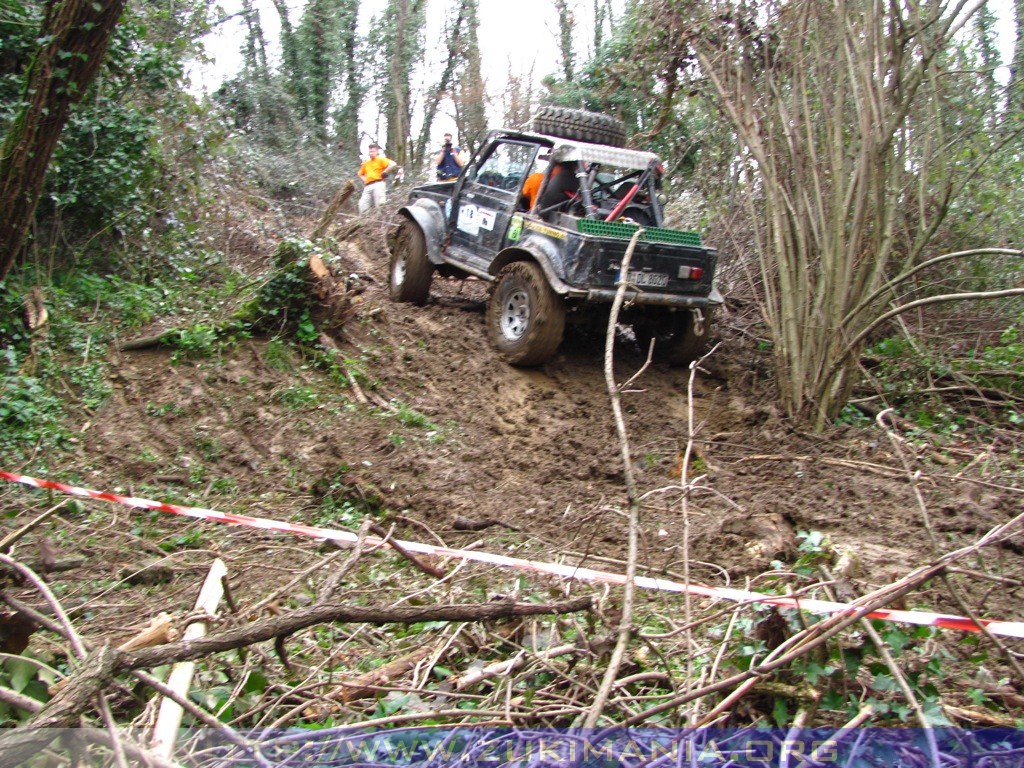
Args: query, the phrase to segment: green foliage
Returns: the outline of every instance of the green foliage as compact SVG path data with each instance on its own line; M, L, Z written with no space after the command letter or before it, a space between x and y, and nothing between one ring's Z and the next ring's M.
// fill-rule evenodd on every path
M406 0L389 0L381 18L370 22L376 32L368 42L371 53L375 53L377 82L387 85L381 89L380 97L387 120L386 150L389 157L401 165L407 165L411 160L408 143L414 99L411 88L413 66L423 58L426 3L411 3Z
M641 3L627 7L625 16L608 39L572 80L546 79L545 84L549 90L551 103L611 114L623 120L635 143L660 155L667 165L667 180L681 184L692 177L699 159L702 142L699 138L714 118L696 95L679 90L690 64L688 52L677 51L678 43L671 38L672 31L657 21L652 21Z
M19 447L37 445L52 447L64 444L69 435L60 422L61 399L49 391L38 377L20 374L19 369L19 358L11 348L7 348L0 362L0 454L10 451L20 454Z
M201 548L203 545L204 535L202 530L196 529L160 541L157 545L163 552L173 552L181 550Z
M43 193L36 212L36 247L46 249L54 263L83 258L82 244L104 265L123 248L126 240L175 219L171 212L177 210L179 219L191 218L180 210L188 203L193 184L189 173L206 159L207 144L192 137L197 110L193 99L182 90L183 62L190 53L194 33L205 30L205 6L201 3L176 5L173 10L158 4L130 5L111 38L106 65L83 99L74 107L50 163ZM37 0L27 0L23 3L8 3L0 21L0 135L4 132L21 108L27 66L39 45L38 32L45 4Z
M317 336L310 319L310 292L307 280L309 259L314 252L314 246L307 240L289 239L279 245L273 261L275 270L272 276L262 287L255 302L250 308L251 317L247 321L254 330L278 333L286 329L295 332L303 341L311 341Z
M118 338L129 336L161 315L173 313L178 318L199 312L204 320L184 323L175 336L173 359L213 354L245 333L243 328L220 329L208 321L210 310L226 302L236 291L235 275L221 265L211 264L205 252L178 254L171 268L144 284L116 275L77 270L62 272L49 282L31 270L23 270L0 285L0 464L10 464L34 454L44 456L50 451L70 446L75 431L105 402L111 393L108 346ZM37 284L49 314L49 322L33 333L24 325L22 299ZM157 415L175 415L173 406L150 405L146 410ZM205 279L198 284L194 276L201 272Z
M30 33L41 24L43 6L38 3L4 2L0 18L0 132L13 118L22 101L24 86L22 75L36 47L35 36Z
M214 103L218 105L230 127L254 138L259 144L278 150L287 149L294 146L303 133L294 97L286 89L286 82L283 77L269 75L257 79L245 72L225 81L212 96Z
M263 360L269 368L279 371L287 371L293 369L296 363L296 356L291 346L282 337L274 337L268 341L263 352Z
M419 428L435 431L439 430L437 426L431 422L427 416L417 411L404 403L398 403L395 413L395 416L401 424L408 427Z
M232 126L248 135L256 144L280 151L318 150L329 146L332 133L340 138L355 160L359 137L356 119L368 86L365 74L370 64L357 30L359 3L355 0L313 0L304 5L297 28L293 29L289 19L281 19L282 62L276 71L270 70L258 50L262 44L261 22L258 12L248 19L249 33L244 70L220 86L214 97Z
M816 576L819 565L831 562L832 558L831 546L828 537L819 531L798 531L796 535L800 555L793 567L793 571L804 576L811 577Z
M384 500L373 487L349 476L350 468L343 463L334 474L320 479L314 484L313 491L320 496L320 506L314 517L315 524L325 526L358 528L366 517L379 518L385 514Z
M200 670L199 675L203 685L194 687L191 696L197 703L223 722L238 725L240 721L236 718L259 710L258 706L271 684L261 669L248 669L240 681L218 668ZM244 724L256 726L256 723L243 720Z
M874 421L861 410L850 403L844 406L836 420L838 424L844 424L861 427L871 425Z
M166 342L176 349L172 355L172 362L176 362L197 357L207 357L213 355L220 347L220 334L217 327L209 323L197 322L176 330Z
M957 357L948 344L940 348L922 341L911 341L901 336L882 339L867 350L863 356L870 361L871 383L890 405L925 429L946 434L954 434L969 428L984 429L988 426L1020 426L1022 410L1013 404L1024 398L1024 347L1017 326L1011 326L1002 333L997 342ZM968 399L964 394L989 393L988 402L980 398Z
M50 701L49 687L60 680L60 673L36 658L30 650L21 655L25 658L6 658L0 661L0 686L33 699L41 703ZM7 724L11 721L26 721L32 713L21 710L5 702L0 702L0 723Z
M319 399L317 393L309 387L305 386L291 386L275 393L274 398L292 410L301 410L316 403Z
M350 0L311 0L306 6L300 21L296 37L300 71L290 74L301 79L298 91L301 95L300 105L304 115L316 129L322 138L326 139L333 94L343 74L342 67L355 65L343 55L354 43L358 4Z

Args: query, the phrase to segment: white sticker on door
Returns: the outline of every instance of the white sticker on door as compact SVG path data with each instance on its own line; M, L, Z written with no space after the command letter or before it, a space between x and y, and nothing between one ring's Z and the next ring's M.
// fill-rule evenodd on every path
M484 229L491 231L493 230L496 218L496 212L491 210L483 209L478 209L479 226Z
M480 226L479 215L479 210L474 204L460 206L457 222L457 228L462 231L472 236L478 235Z

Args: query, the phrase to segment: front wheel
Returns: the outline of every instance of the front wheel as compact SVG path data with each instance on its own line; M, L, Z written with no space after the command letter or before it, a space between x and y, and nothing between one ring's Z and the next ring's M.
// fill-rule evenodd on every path
M421 305L427 301L432 280L433 266L427 256L424 232L412 221L405 219L400 225L391 258L389 276L389 288L392 299L401 302L406 302Z
M540 266L533 262L515 262L503 268L495 278L487 310L488 331L493 344L509 363L519 366L532 366L542 364L552 357L560 344L564 335L566 309L564 300L551 289Z

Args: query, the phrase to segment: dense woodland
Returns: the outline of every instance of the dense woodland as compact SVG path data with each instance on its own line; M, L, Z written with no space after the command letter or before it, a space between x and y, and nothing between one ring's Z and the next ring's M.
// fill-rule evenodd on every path
M228 21L214 3L107 0L0 0L0 469L41 476L68 464L123 383L117 362L129 338L148 337L171 364L210 366L264 342L355 399L409 424L424 417L374 393L371 350L340 351L304 267L315 253L341 274L362 272L349 249L384 260L392 212L408 187L393 186L389 211L361 223L343 197L369 140L380 141L413 184L427 179L439 135L449 124L470 153L487 128L527 125L538 106L551 104L604 112L625 121L630 146L653 150L665 160L668 225L699 230L720 250L721 333L764 365L759 409L819 446L857 433L866 445L893 440L892 463L923 515L921 569L870 593L876 608L950 575L950 552L1003 544L1018 555L1024 479L1024 220L1024 1L1012 3L1013 19L997 18L995 4L929 0L920 3L691 0L551 0L550 22L537 33L556 36L559 67L486 78L479 36L480 0L388 0L372 18L358 0L274 1L276 39L252 0L240 3L242 67L207 95L191 91L186 73L204 56L203 39ZM626 724L1021 726L1024 649L1019 639L983 636L988 682L957 698L935 681L964 677L980 655L948 653L942 675L926 656L936 643L910 631L879 630L860 617L811 624L736 615L704 637L709 619L666 619L649 639L638 640L630 622L645 609L628 590L606 614L608 651L565 666L550 649L527 660L537 690L558 690L560 709L531 722L531 694L455 698L429 724L491 722L569 727ZM322 722L322 702L297 693L326 669L274 689L272 664L288 666L286 645L308 628L334 622L405 627L548 614L546 633L591 605L543 588L525 602L416 603L399 610L341 599L338 582L359 560L358 549L311 604L219 632L220 643L197 653L168 637L151 650L113 651L104 632L90 636L87 612L60 612L62 574L46 558L11 547L66 502L4 487L0 632L0 706L9 725L146 725L136 687L167 693L146 671L192 657L212 676L218 652L275 642L245 661L246 677L222 680L228 700L196 694L185 703L187 723L242 727ZM932 530L917 454L936 459L950 476L985 469L984 481L1004 494L986 539L947 541ZM387 686L421 662L417 657L362 683L381 687L374 716L330 708L332 725L414 716ZM71 747L117 764L174 762L111 730ZM785 568L826 582L841 558L814 532L803 530ZM440 683L449 694L506 674L493 632L477 644L479 680L420 679L417 696ZM4 755L63 766L52 735L18 727ZM180 503L229 506L235 485L189 471ZM714 464L696 449L691 439L680 456L681 511L686 513L692 478ZM620 433L626 457L620 505L633 533L643 504L631 482L628 439ZM46 664L18 667L19 635L50 638ZM982 612L973 588L947 583L953 613ZM913 764L938 766L957 750L925 738ZM1023 572L988 572L987 589L1018 590ZM1011 22L1018 33L1010 61L997 47L997 28ZM426 39L427 16L444 18L441 39ZM361 317L356 292L345 298L346 321ZM637 550L623 543L623 564L636 574ZM229 728L224 738L251 754L252 745ZM826 705L806 689L818 686L839 698ZM408 568L425 580L431 566L414 560ZM800 581L776 585L781 592L812 587ZM754 704L737 705L759 683Z

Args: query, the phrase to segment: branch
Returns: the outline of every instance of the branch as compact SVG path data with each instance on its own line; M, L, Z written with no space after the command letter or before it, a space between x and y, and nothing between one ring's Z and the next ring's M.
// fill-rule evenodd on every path
M904 282L923 270L949 260L980 255L997 255L1024 256L1024 251L1012 249L994 248L981 248L945 254L926 260L888 281L859 303L854 309L850 310L840 323L841 328L860 312L877 300L885 293Z
M254 622L242 627L212 634L200 639L119 654L116 671L128 671L141 668L151 668L173 662L197 659L212 653L221 652L288 635L317 624L344 622L375 624L401 623L406 624L429 621L482 621L503 618L550 614L561 614L589 610L592 599L588 596L555 603L543 604L494 602L478 605L399 606L390 608L364 607L336 604L316 605L281 616Z
M974 292L949 294L943 294L916 300L895 308L883 314L870 323L849 342L837 358L831 365L823 381L830 381L864 340L875 330L887 321L909 310L928 305L953 302L963 300L989 300L1024 295L1024 288L1013 288L996 291Z
M627 727L635 725L663 712L674 709L686 703L720 691L733 689L753 677L766 675L817 648L848 627L873 612L890 604L944 572L950 564L973 554L983 548L1000 542L1024 522L1024 512L1003 524L994 528L972 544L946 554L928 565L918 569L898 581L883 587L851 603L851 612L832 615L791 636L760 662L741 672L720 681L675 697L629 717L615 727Z
M639 239L646 230L641 227L633 234L623 258L621 272L624 277L620 280L610 313L606 338L604 361L605 378L619 441L629 506L627 570L623 598L623 603L616 644L599 688L585 718L584 728L595 728L611 693L629 645L634 606L635 582L638 561L639 500L632 465L631 452L621 406L621 395L614 379L614 343L618 318L628 286L627 279L629 265Z

